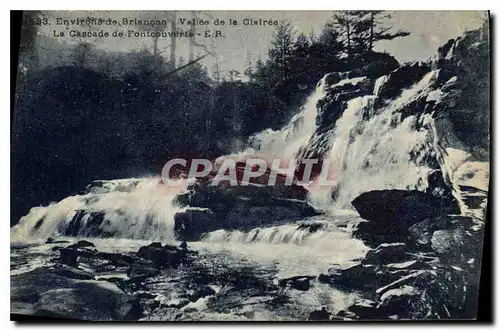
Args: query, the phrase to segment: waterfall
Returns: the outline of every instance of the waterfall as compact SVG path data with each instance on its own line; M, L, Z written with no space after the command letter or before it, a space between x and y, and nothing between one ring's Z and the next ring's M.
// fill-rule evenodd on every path
M335 125L331 139L331 148L327 158L331 170L338 184L332 191L311 192L312 200L321 206L329 202L332 192L334 201L332 208L350 208L350 203L353 199L364 191L381 189L414 189L424 184L423 179L431 169L422 164L420 157L431 152L432 136L426 128L419 128L418 123L419 119L414 115L402 118L401 109L431 90L438 73L434 71L425 75L420 82L405 91L398 97L379 109L366 120L364 114L372 112L373 102L376 96L364 96L349 100L346 109ZM378 84L383 84L385 80L380 78Z
M69 230L73 236L111 236L117 238L144 239L150 240L169 241L173 240L174 216L181 208L174 204L174 197L185 189L188 185L170 186L161 184L159 178L145 178L141 179L129 179L105 181L97 181L90 185L83 194L71 196L45 207L33 207L26 216L21 218L19 223L11 229L11 243L41 242L50 236L68 234Z
M423 157L432 153L432 136L428 129L422 126L418 117L413 115L403 118L401 110L412 102L431 92L439 71L432 71L425 75L418 83L403 91L398 97L374 110L374 104L378 97L379 91L388 80L388 76L381 76L375 83L373 94L357 97L348 101L346 108L329 135L324 136L329 140L330 150L324 158L328 164L329 174L338 183L333 187L323 187L313 184L310 188L310 203L317 208L326 211L351 208L350 201L363 192L378 189L406 189L425 188L427 175L431 168L424 165ZM254 136L252 143L258 151L251 151L273 158L281 158L288 159L296 157L299 150L307 146L316 129L316 103L326 95L325 77L323 78L316 90L309 98L302 110L280 131L267 130ZM358 83L353 79L341 81L333 86Z
M249 152L267 157L270 160L274 159L291 160L296 158L300 148L306 145L316 129L317 102L325 97L325 84L326 74L319 82L313 93L309 96L299 112L291 119L287 125L280 130L276 131L268 129L252 136L249 140L250 147Z

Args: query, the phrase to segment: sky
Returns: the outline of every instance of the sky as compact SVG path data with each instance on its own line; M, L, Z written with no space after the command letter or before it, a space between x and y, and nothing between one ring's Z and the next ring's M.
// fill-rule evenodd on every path
M198 26L197 31L200 35L196 40L215 51L221 69L226 72L233 69L243 72L249 58L254 62L259 58L266 60L268 48L273 37L274 26L243 26L243 19L290 20L297 34L302 33L307 35L311 33L318 35L325 23L331 18L334 11L205 11L196 15L210 21L209 26ZM389 41L382 41L375 45L375 50L389 52L401 62L425 60L435 54L438 47L445 43L448 39L457 37L467 30L475 29L481 25L487 13L482 11L390 11L392 17L385 22L395 29L403 29L411 32L410 36ZM168 17L169 12L111 11L52 11L43 13L50 24L42 27L38 33L52 37L55 33L66 32L64 37L54 37L69 43L83 39L67 36L70 30L88 31L89 29L74 25L70 26L57 25L56 18L73 19L81 17L112 18L121 24L123 18L158 19ZM92 39L96 46L105 50L118 51L140 50L145 48L152 49L152 37L137 37L109 38ZM104 26L93 26L92 31L102 30L111 33L120 29L126 34L128 30L141 31L139 26ZM188 38L177 38L177 55L186 59L188 56ZM164 56L168 57L169 38L161 38L158 46ZM204 38L205 29L213 35L215 30L220 30L223 36L218 38ZM215 62L215 56L207 56L202 63L210 69ZM177 12L177 21L181 18L191 19L192 12ZM224 26L215 26L214 22L217 18L226 22ZM238 26L229 26L229 18L238 21ZM205 53L201 48L196 55L201 55ZM178 22L177 27L181 27Z

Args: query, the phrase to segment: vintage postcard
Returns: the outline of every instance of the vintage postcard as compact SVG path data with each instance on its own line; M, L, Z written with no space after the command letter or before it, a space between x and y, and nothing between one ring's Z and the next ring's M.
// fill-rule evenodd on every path
M12 165L10 249L11 319L30 317L100 321L282 321L461 320L477 318L484 235L487 231L490 164L490 40L488 11L199 11L24 11L19 26L18 62L13 109L11 161Z

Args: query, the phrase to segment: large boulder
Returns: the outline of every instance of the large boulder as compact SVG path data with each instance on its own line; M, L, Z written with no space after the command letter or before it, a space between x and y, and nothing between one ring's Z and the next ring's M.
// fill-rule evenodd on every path
M279 286L292 288L303 291L306 291L310 289L310 280L316 278L313 276L296 276L294 277L282 279L279 280Z
M337 286L343 287L351 289L353 288L357 289L372 290L378 285L373 282L377 279L377 267L373 265L356 264L354 266L343 269L330 269L327 273L319 275L318 280L323 283L335 284Z
M316 310L310 313L308 320L311 321L328 321L332 315L332 313L327 310L326 307L322 307L321 310Z
M403 261L406 257L406 243L385 243L380 245L376 248L367 252L365 257L362 262L365 264L385 264L390 263L399 262Z
M276 187L266 186L226 186L222 185L216 186L209 185L210 181L206 182L198 182L190 187L188 192L177 197L178 204L190 206L174 216L176 237L184 240L195 241L200 239L205 233L221 229L249 230L257 227L278 225L318 214L305 200L304 188L296 185L288 187L280 184Z
M431 68L429 64L422 62L413 62L413 63L402 66L395 70L390 73L386 82L380 88L378 94L380 98L387 99L391 99L397 96L401 93L404 88L407 88L421 80L425 74L429 72Z
M455 253L465 246L466 234L463 228L458 227L458 228L446 230L439 230L434 232L431 239L431 246L433 250L440 254L446 255L450 255Z
M130 320L138 320L142 315L137 298L124 292L115 285L105 281L84 280L80 279L76 280L56 273L50 268L39 268L32 271L11 277L11 312L13 313L80 320L103 321Z
M394 57L387 53L379 53L373 52L366 55L364 61L366 64L362 67L358 69L353 70L350 74L350 76L365 76L369 78L377 78L386 75L399 68L399 63Z
M185 263L189 261L191 256L196 253L182 249L180 249L174 246L167 245L163 246L159 243L153 243L146 246L141 246L136 254L139 257L153 262L154 266L158 268L177 268L181 263Z
M80 258L93 259L96 255L98 253L93 243L83 240L63 248L56 247L60 253L60 262L69 266L77 267Z
M406 319L411 318L413 313L415 310L415 303L419 301L421 297L421 292L417 288L406 285L401 286L401 287L389 290L382 295L375 314L378 317L385 318L396 315L398 319Z
M198 208L188 208L183 211L175 214L174 219L174 230L178 238L190 241L199 241L203 233L214 231L223 228L223 219L217 219L216 215L210 209L206 208L202 209Z
M431 239L433 233L436 229L436 225L432 219L427 219L423 221L413 224L408 230L408 242L414 247L422 249L427 249L430 247Z
M455 204L449 204L447 200L430 194L414 190L376 190L363 193L351 202L361 217L369 221L360 223L354 233L355 236L374 246L384 242L406 242L408 235L408 231L411 226L426 219L434 218L448 214L458 214L460 211Z

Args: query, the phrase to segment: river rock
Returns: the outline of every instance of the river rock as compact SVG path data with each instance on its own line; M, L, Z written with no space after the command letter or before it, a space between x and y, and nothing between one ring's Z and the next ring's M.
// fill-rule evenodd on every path
M413 286L403 285L401 287L387 291L381 296L380 301L376 309L376 313L380 318L396 315L398 319L401 318L405 319L412 317L412 311L416 310L415 309L413 304L421 299L421 292Z
M377 310L376 312L377 303L374 301L366 299L357 299L353 304L348 307L348 311L349 311L355 314L357 318L362 319L371 319L375 318L376 314Z
M140 263L135 263L133 264L128 268L126 273L129 278L129 281L134 283L141 282L147 278L152 277L158 275L160 271L159 270L154 264L150 264L142 262Z
M53 272L58 275L74 279L78 279L85 280L94 279L96 275L91 272L84 270L65 265L59 265L54 268Z
M465 246L465 231L461 228L455 228L457 229L443 230L439 230L434 232L431 239L431 246L433 250L440 254L447 255L453 254L460 250L461 248Z
M197 184L193 186L192 191L177 197L179 203L191 206L185 210L176 214L174 218L176 236L182 240L198 241L205 233L221 229L250 230L257 227L279 225L319 214L305 201L287 198L290 195L272 195L280 190L268 187L237 186L224 188L220 187L205 186Z
M332 315L326 308L327 307L322 307L321 310L317 310L310 313L308 320L311 321L328 321Z
M288 287L303 291L306 291L310 289L310 279L314 279L316 277L310 276L294 276L296 277L287 278L279 280L279 285L282 287Z
M385 243L380 245L376 248L367 252L365 257L362 262L364 264L385 264L390 263L399 262L403 261L406 257L406 243Z
M97 253L98 253L93 244L87 241L83 240L76 243L63 248L57 247L60 253L60 262L67 265L71 266L76 267L80 258L85 258L90 259L94 258Z
M156 268L177 268L180 264L188 261L189 259L195 252L180 249L174 246L164 245L166 246L157 245L155 242L150 245L140 247L136 255L141 258L152 261Z
M429 72L431 68L427 63L421 62L413 62L413 63L402 66L395 70L390 73L386 82L380 89L378 94L380 98L388 99L393 98L400 94L403 89L408 87L419 81L425 74Z
M362 218L370 221L368 222L360 223L354 232L354 236L360 238L367 243L371 245L379 245L381 240L386 239L385 242L406 242L408 235L408 229L414 224L423 220L436 217L450 213L459 213L454 206L443 205L443 200L430 194L414 190L376 190L363 193L351 202Z
M51 237L50 237L46 240L45 244L62 244L69 243L69 241L65 240L57 240Z
M330 269L327 273L319 275L318 280L323 283L328 283L338 285L349 288L364 289L373 290L377 286L376 282L377 276L377 266L372 265L357 264L353 266L345 269Z
M416 223L408 229L409 234L408 239L412 246L420 248L430 248L431 238L433 233L436 229L436 225L430 218L421 222Z
M188 208L174 215L174 230L178 238L191 241L199 241L203 233L214 231L223 228L223 220L217 219L216 215L210 209L206 208L201 209L199 208Z
M83 280L77 280L56 274L49 268L39 268L32 271L11 277L11 312L25 314L79 320L105 321L124 320L138 320L142 315L137 298L124 292L115 285L105 281Z
M391 283L379 288L375 291L377 295L382 295L386 292L392 289L397 288L404 285L411 285L413 286L420 285L425 282L425 280L432 274L426 270L419 270L400 278L397 280Z

